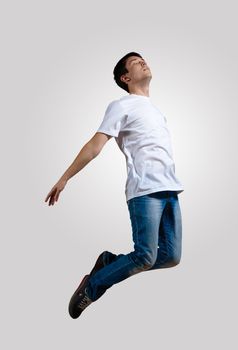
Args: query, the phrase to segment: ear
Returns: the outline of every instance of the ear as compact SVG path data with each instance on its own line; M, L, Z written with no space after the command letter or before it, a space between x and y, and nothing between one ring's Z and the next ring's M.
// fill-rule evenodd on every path
M128 83L131 79L125 75L122 75L120 78L121 81L125 83Z

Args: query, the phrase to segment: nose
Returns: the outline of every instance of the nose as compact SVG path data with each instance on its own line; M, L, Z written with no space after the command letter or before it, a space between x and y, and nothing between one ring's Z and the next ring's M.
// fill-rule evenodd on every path
M148 68L147 64L145 63L147 62L141 61L142 68L147 67Z

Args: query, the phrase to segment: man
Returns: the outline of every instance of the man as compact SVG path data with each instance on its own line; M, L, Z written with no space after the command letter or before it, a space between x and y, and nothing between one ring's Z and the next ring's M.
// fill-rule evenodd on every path
M69 304L69 313L72 318L78 318L84 309L99 298L113 285L139 272L176 266L180 262L182 247L182 222L178 194L183 191L182 185L175 175L175 167L173 159L170 135L165 117L151 101L149 95L149 86L152 76L150 68L143 57L135 52L130 52L120 59L114 69L114 79L118 86L127 91L127 95L111 102L108 106L100 126L95 134L89 142L85 144L76 158L47 196L45 202L49 199L49 205L53 205L58 199L68 180L99 154L105 144L113 136L125 156L127 164L127 178L125 192L131 222L134 245L134 250L130 253L117 255L107 251L101 252L91 272L85 276L71 298Z

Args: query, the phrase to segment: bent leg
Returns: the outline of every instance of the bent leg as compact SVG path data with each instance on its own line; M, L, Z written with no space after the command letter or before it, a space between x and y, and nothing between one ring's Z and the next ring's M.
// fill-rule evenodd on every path
M165 206L165 200L158 200L145 195L133 198L129 201L128 208L129 208L133 239L134 243L134 250L128 254L122 254L116 255L109 252L108 257L111 262L95 273L90 279L87 291L90 298L94 301L104 294L106 290L114 284L121 282L123 280L140 272L145 271L152 267L155 263L157 257L158 239L159 226L163 210Z

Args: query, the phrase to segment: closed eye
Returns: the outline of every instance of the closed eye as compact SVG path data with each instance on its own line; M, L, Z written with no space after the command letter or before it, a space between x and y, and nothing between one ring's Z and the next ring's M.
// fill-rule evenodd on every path
M136 61L138 61L135 63L140 63L140 60L134 59L130 62L131 64ZM145 63L146 63L144 59L141 60Z

